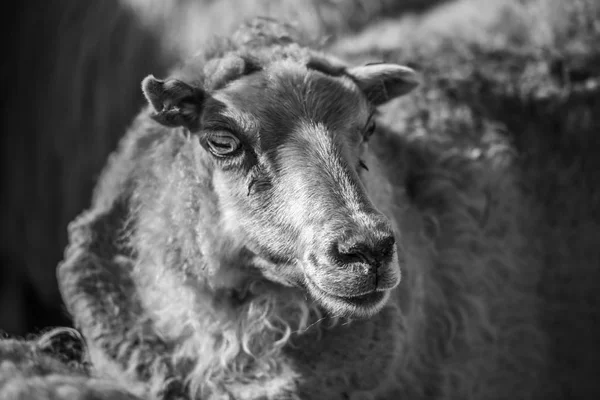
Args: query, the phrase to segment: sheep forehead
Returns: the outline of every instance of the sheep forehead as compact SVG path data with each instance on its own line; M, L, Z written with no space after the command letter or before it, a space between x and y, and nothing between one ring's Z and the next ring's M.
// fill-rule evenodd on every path
M299 64L285 61L273 64L264 70L242 78L231 83L218 94L218 98L228 105L228 113L233 113L254 119L260 130L261 138L271 145L281 144L290 135L297 130L297 126L307 121L321 124L335 130L350 129L355 126L359 126L367 120L371 110L365 97L354 83L348 77L331 77L319 72L310 70Z

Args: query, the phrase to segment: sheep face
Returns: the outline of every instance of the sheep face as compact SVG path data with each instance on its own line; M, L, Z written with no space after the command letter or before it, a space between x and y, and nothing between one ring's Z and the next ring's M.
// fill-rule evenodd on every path
M290 61L279 61L261 70L235 79L220 89L210 93L178 81L144 81L146 96L159 112L157 119L167 125L186 125L198 138L212 167L213 187L224 232L252 255L251 262L266 278L284 285L304 288L327 310L334 315L356 318L370 317L381 309L401 279L394 234L390 222L372 203L361 180L367 166L361 161L374 128L373 115L375 105L387 100L369 81L381 86L389 75L382 75L380 66L371 66L379 75L379 80L359 69L335 77ZM171 92L167 100L156 97ZM387 93L393 93L393 88L381 87Z

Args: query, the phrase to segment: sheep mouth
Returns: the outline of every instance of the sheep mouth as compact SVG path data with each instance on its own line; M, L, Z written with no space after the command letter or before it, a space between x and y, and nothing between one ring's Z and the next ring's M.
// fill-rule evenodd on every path
M369 318L379 312L385 305L389 297L389 290L379 290L355 296L339 296L321 288L306 276L306 286L308 291L317 302L326 310L332 314L332 316L337 316L360 319Z

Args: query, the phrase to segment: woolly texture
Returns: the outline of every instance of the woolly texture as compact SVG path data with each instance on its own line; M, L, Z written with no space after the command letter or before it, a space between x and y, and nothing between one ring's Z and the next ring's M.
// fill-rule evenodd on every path
M301 290L269 282L248 266L241 245L218 234L231 228L220 224L212 197L217 180L195 137L179 129L167 129L152 120L150 109L141 112L101 177L91 209L70 225L71 243L59 271L62 294L69 310L86 338L95 375L116 379L140 396L255 399L261 398L344 399L440 398L468 399L536 398L545 372L545 336L538 323L536 288L540 264L535 250L528 244L532 233L525 217L534 210L519 188L510 151L491 151L481 156L446 149L409 132L403 137L383 126L373 137L365 161L370 170L364 184L373 204L393 221L404 279L383 310L369 320L347 321L329 317ZM256 40L255 60L260 64L279 57L302 61L311 52L276 36L274 48ZM249 55L244 40L235 54ZM196 75L199 82L211 82L211 76ZM213 53L220 59L232 51L225 51Z
M89 399L140 400L124 388L111 381L90 377L87 364L82 357L83 346L80 335L70 328L58 328L49 331L37 338L28 340L4 339L0 341L0 398L7 400L31 399L40 400L84 400Z

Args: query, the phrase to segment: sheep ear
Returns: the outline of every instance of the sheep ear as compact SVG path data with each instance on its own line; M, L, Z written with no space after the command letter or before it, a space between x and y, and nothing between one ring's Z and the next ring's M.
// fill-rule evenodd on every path
M408 67L396 64L384 63L375 63L348 69L347 73L351 76L373 104L378 106L398 97L402 96L410 92L418 86L420 82L419 73Z
M203 105L206 95L204 90L190 85L177 79L160 80L149 74L142 82L142 90L147 100L154 110L152 118L163 125L170 127L174 127L183 126L192 131L199 129L201 113Z

